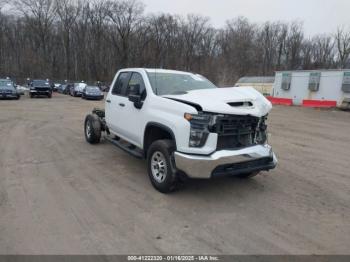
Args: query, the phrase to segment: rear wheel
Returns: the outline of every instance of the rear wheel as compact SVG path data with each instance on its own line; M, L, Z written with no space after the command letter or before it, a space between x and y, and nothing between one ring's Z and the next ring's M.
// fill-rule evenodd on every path
M175 150L175 145L173 141L169 140L158 140L153 143L150 147L147 154L148 173L150 178L151 182L155 189L162 193L169 193L173 191L177 188L178 182L178 178L173 155Z
M86 141L91 144L96 144L100 142L101 136L101 123L97 115L96 115L91 114L87 116L85 120L84 130Z

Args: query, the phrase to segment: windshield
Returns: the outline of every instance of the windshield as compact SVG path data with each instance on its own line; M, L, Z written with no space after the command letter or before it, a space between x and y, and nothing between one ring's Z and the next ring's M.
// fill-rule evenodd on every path
M9 80L0 80L0 89L14 89L13 82Z
M92 91L96 91L94 92L99 91L101 90L97 87L93 86L88 86L86 89L86 90L91 92Z
M203 76L191 74L171 73L159 73L151 72L153 73L148 72L148 76L153 90L155 94L160 95L184 94L188 91L204 89L212 89L217 88L215 85L205 78Z
M45 80L33 80L33 85L36 86L49 86L49 82Z

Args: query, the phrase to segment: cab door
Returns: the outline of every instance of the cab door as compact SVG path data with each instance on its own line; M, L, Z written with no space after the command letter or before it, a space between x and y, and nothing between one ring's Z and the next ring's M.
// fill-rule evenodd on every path
M145 124L146 119L144 107L146 106L142 106L139 108L135 107L134 103L130 101L128 97L131 93L134 95L140 95L142 103L144 103L147 95L145 86L143 78L141 74L137 72L132 72L130 77L128 81L124 96L119 100L123 105L123 115L119 119L120 130L122 137L124 137L130 142L139 147L141 146L143 138L143 130L142 128Z
M106 121L109 128L112 133L122 136L122 124L121 124L125 114L125 94L126 90L131 74L130 72L120 72L116 80L112 89L108 94L106 100L105 107L105 111Z

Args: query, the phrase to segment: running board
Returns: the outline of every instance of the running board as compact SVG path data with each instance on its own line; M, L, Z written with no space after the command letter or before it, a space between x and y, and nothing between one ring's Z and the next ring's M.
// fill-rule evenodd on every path
M144 158L144 155L142 150L126 142L124 143L120 142L123 140L116 140L112 138L107 135L106 134L105 139L114 145L128 153L137 158L142 159ZM135 149L129 148L131 147L135 147Z

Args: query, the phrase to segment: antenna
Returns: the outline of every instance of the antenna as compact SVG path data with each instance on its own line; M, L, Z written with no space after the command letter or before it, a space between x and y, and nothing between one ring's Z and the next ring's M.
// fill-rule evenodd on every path
M158 91L157 80L157 68L155 68L155 81L156 95L158 95Z

